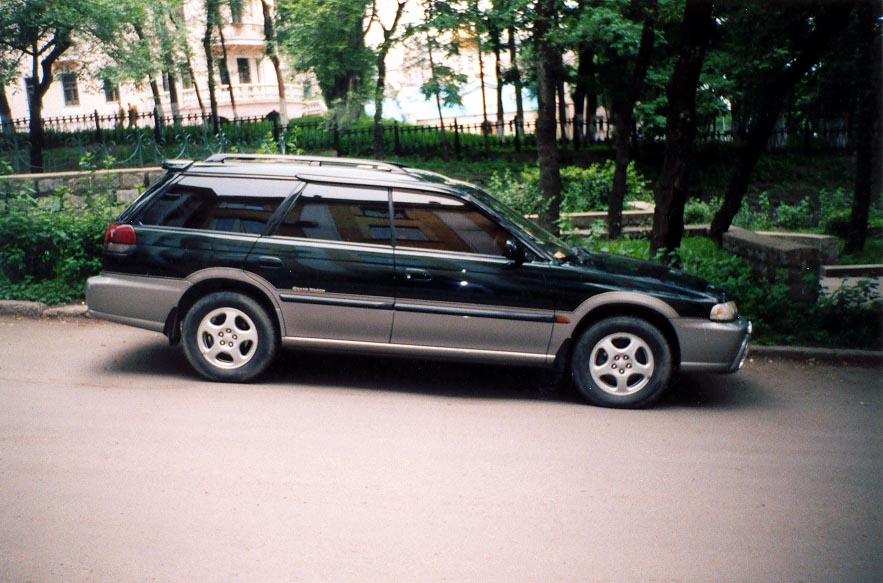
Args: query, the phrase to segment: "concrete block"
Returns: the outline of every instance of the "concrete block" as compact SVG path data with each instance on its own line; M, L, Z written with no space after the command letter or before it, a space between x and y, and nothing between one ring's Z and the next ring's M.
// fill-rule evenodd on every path
M0 303L0 315L23 317L40 317L47 308L45 304L39 302L35 302L11 300L2 300Z
M822 264L837 264L839 257L839 240L835 236L803 233L773 232L762 231L757 234L782 239L798 244L816 248L819 253L819 259Z

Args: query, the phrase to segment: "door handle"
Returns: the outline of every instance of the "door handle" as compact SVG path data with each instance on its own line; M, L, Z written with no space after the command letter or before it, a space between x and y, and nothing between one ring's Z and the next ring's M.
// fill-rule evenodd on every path
M259 256L258 259L258 265L263 268L277 269L282 267L283 263L281 259L277 257L269 256Z
M422 269L410 268L405 268L405 279L408 281L432 281L432 276L430 272L426 270Z

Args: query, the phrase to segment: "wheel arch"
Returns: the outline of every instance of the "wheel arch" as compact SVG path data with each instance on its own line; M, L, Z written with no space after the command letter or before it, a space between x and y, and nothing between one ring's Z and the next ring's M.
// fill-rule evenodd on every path
M680 345L676 331L670 320L673 311L668 305L663 303L664 308L660 309L653 302L649 302L643 299L639 302L629 301L630 298L621 298L615 301L607 302L599 302L585 310L578 310L577 313L582 312L578 320L562 343L562 348L556 360L563 359L558 365L569 368L570 361L574 344L586 330L600 321L613 317L624 316L642 319L652 325L660 331L668 344L672 354L672 364L675 371L679 368L681 357Z
M180 341L181 325L187 313L198 300L213 292L229 292L240 293L254 300L265 310L273 325L278 338L282 337L284 333L280 310L266 290L260 279L249 277L246 272L232 270L236 273L229 273L225 271L213 273L201 273L192 275L192 284L181 297L167 317L163 331L169 339L170 343L175 344Z

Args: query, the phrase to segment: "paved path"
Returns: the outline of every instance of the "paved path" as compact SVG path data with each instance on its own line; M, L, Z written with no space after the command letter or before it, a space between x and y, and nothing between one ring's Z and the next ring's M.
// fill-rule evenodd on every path
M94 321L0 320L0 583L147 582L413 581L876 582L883 580L883 390L880 369L807 364L756 358L738 376L691 376L649 411L615 411L581 405L572 394L548 394L536 388L536 375L529 371L387 360L301 356L289 352L261 385L236 386L205 383L191 373L180 350L167 347L161 335Z

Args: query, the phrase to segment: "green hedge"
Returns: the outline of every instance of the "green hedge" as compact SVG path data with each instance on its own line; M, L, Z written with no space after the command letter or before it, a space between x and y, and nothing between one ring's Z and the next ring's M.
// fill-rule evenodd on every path
M5 195L0 201L0 299L11 299L41 301L50 304L61 304L83 299L85 279L100 272L104 231L109 223L118 215L121 209L107 189L96 188L76 198L66 190L47 197L35 197L31 189L23 188Z

